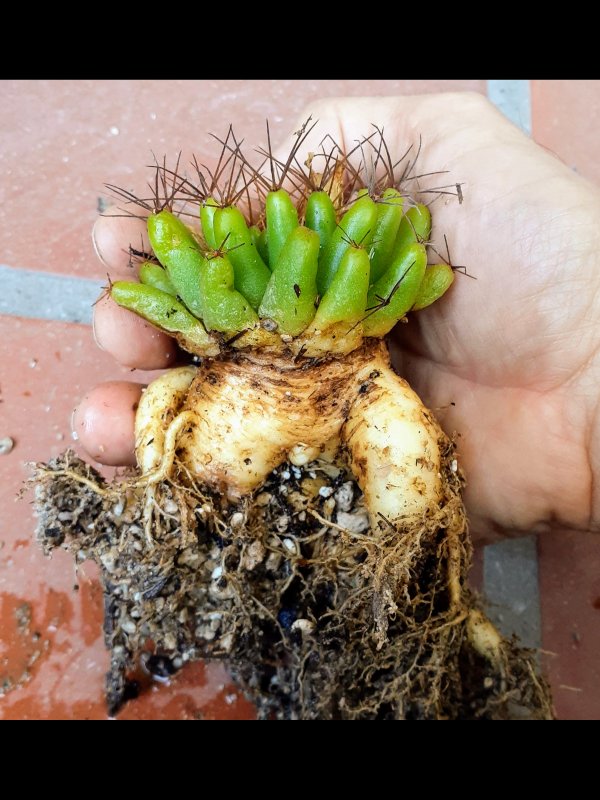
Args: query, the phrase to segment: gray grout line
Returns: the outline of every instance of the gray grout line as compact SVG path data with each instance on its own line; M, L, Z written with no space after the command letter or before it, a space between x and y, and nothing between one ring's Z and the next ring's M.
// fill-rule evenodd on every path
M0 264L0 279L3 289L0 295L0 314L47 320L55 320L78 323L91 324L92 318L92 304L97 300L103 285L101 281L23 269L18 269Z
M530 136L532 131L530 84L529 80L487 80L487 95L489 100L494 103L503 114Z
M537 536L527 536L484 547L484 552L483 587L487 613L500 630L507 636L516 634L524 645L538 649L541 645L541 622L538 571Z
M525 645L537 649L541 648L541 617L537 544L537 537L533 535L484 547L483 589L489 616L506 636L516 633ZM487 80L487 97L513 122L530 136L532 130L530 88L529 80Z

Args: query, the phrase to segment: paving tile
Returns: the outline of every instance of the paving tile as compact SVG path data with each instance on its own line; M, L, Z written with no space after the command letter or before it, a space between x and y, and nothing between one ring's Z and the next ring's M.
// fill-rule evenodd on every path
M483 592L484 560L484 546L480 545L475 545L474 547L472 568L468 576L469 584L476 592Z
M544 662L552 684L557 714L562 719L599 719L600 712L600 540L597 536L562 532L539 536L539 567L543 636ZM600 140L597 135L600 122L600 81L532 81L533 137L578 172L600 185Z
M37 718L104 718L103 683L108 661L101 637L102 598L94 567L86 562L76 575L71 557L60 551L47 560L33 541L35 523L30 508L31 493L19 500L15 498L28 474L27 462L45 460L59 454L69 445L78 445L70 440L70 416L74 404L94 383L111 379L148 381L152 373L134 372L119 367L94 345L90 327L63 323L0 317L0 439L10 435L15 441L14 450L0 457L0 719ZM236 695L222 667L195 665L183 671L171 684L148 692L122 714L128 718L252 717L252 708Z
M543 631L544 665L552 685L557 715L563 719L600 719L600 539L594 534L558 532L539 536L539 560Z
M567 164L578 172L596 183L600 185L600 140L598 133L600 126L600 80L536 80L531 82L533 126L533 134L536 141L553 151Z
M249 143L265 141L265 119L270 118L273 141L287 134L305 105L313 99L339 95L387 95L461 89L485 91L485 81L221 81L5 81L0 84L0 99L3 121L0 133L0 166L5 177L0 188L0 262L11 266L103 278L106 271L92 255L90 233L106 181L142 192L148 173L142 167L150 162L152 152L174 158L181 149L186 160L193 151L202 156L215 152L215 144L208 135L208 130L223 136L230 122Z

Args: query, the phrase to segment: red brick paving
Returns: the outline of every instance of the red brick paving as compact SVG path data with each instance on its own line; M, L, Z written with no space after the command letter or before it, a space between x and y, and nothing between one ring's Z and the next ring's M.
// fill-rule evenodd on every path
M0 158L5 176L0 191L0 262L14 266L103 279L104 270L91 253L90 233L103 183L136 184L148 153L200 152L207 143L206 130L221 132L230 121L252 142L263 138L265 117L271 120L274 138L287 132L306 103L315 98L334 95L389 94L461 89L486 90L484 81L408 81L342 82L259 81L127 82L95 81L67 82L16 81L0 85L4 124L0 139ZM0 718L103 718L102 684L107 661L100 634L100 593L90 564L75 576L70 558L59 552L48 562L32 542L34 523L26 500L14 500L25 474L25 461L48 459L70 443L69 420L72 407L93 382L132 377L94 346L88 327L0 317L0 436L13 435L17 446L0 463L0 677L22 678L29 670L30 680L0 699ZM555 534L542 537L540 549L544 649L555 653L546 657L560 717L576 719L600 716L599 664L600 549L594 537ZM590 178L600 182L600 160L594 122L600 113L600 81L532 82L534 137ZM253 716L250 707L234 695L221 668L196 665L185 669L169 687L160 686L129 705L122 718L209 718Z
M0 710L0 719L39 718L106 718L102 687L108 662L102 639L102 596L93 564L85 563L76 574L71 557L62 551L47 560L34 542L30 492L18 500L16 496L28 474L27 463L55 457L69 445L77 448L70 435L71 409L92 384L112 378L148 381L151 373L133 372L118 366L94 345L90 327L63 323L0 317L0 354L1 372L0 437L11 436L16 443L11 453L0 457ZM196 666L182 672L169 686L145 695L121 714L125 718L198 718L202 716L249 716L253 710L235 693L223 669L214 665L205 668ZM3 685L21 686L1 695Z
M547 80L531 82L531 91L533 126L533 135L535 140L560 156L564 162L595 183L600 184L600 142L598 134L600 127L600 80Z
M545 663L553 688L557 714L564 719L600 719L600 540L599 536L559 532L541 536L539 546L539 562L543 636L543 646L547 653ZM533 138L555 153L580 174L600 184L600 140L598 136L600 121L600 81L532 81Z
M90 258L89 237L105 182L141 191L148 176L142 167L150 162L152 152L173 159L181 149L185 160L192 152L204 156L215 152L215 144L207 132L224 135L232 122L238 135L253 143L265 143L265 120L269 118L273 141L288 134L305 105L312 100L333 95L387 95L456 89L485 90L485 81L219 81L5 81L0 84L2 127L0 134L0 169L4 175L0 191L0 228L2 245L0 263L103 279L106 273L99 261Z

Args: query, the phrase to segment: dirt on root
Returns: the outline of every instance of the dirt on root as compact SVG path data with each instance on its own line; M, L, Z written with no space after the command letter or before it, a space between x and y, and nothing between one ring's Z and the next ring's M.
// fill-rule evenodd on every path
M416 530L402 530L383 520L378 530L371 530L360 490L344 466L317 461L300 468L287 463L273 471L259 492L234 507L181 473L177 483L167 480L152 491L130 479L107 485L96 471L69 451L47 464L35 466L37 537L47 554L57 547L66 548L79 563L92 558L101 568L105 602L104 637L112 659L105 686L109 714L114 715L135 693L134 674L141 668L161 680L198 658L223 658L243 691L256 704L259 717L293 719L462 719L553 718L549 686L537 672L534 653L519 647L515 640L503 642L501 660L486 658L471 643L467 621L479 600L464 586L472 554L461 498L462 478L456 468L452 443L444 446L445 498L437 514ZM144 524L151 509L153 525Z

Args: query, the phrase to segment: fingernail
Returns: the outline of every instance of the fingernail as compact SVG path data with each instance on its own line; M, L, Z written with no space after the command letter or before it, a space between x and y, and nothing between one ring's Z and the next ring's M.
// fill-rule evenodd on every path
M75 429L74 423L75 417L78 407L75 407L72 412L70 421L71 435L72 439L76 441L80 438L79 437Z
M95 252L100 261L106 266L108 265L103 256L98 245L96 234L96 228L100 220L101 219L97 219L93 227L92 232L92 241Z
M105 348L101 344L97 336L96 329L96 309L99 302L105 294L104 291L99 297L94 306L92 322L92 330L93 336L95 343L99 349L105 351Z

